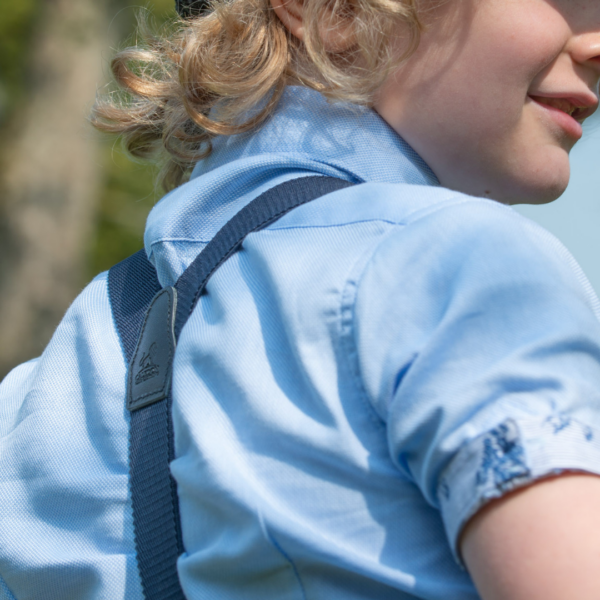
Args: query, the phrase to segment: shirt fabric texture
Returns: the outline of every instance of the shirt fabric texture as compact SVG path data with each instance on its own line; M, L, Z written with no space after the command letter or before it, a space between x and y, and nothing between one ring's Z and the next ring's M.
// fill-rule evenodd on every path
M504 205L444 189L418 155L371 110L327 102L314 90L288 88L274 116L256 133L216 139L212 156L198 164L190 181L161 199L148 218L144 244L163 286L172 285L223 224L261 192L295 177L326 174L360 184L302 205L265 230L249 235L239 251L215 273L181 335L174 360L173 409L176 458L170 466L178 486L185 553L177 563L183 589L189 600L332 600L465 600L479 598L458 557L456 543L462 527L484 503L530 481L569 469L600 474L600 329L598 300L574 259L552 235ZM126 366L110 310L105 272L94 279L73 303L42 356L15 369L0 386L0 600L141 599L128 486L128 413L125 407Z

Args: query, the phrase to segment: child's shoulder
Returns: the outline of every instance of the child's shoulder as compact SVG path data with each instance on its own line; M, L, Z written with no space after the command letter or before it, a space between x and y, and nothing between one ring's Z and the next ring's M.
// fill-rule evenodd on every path
M454 233L476 237L480 234L484 240L489 240L490 234L507 235L518 237L547 237L558 243L554 237L541 227L508 206L489 199L472 196L442 187L396 183L362 183L333 192L293 211L280 220L274 228L309 226L345 225L369 221L380 221L413 228L443 228L447 235Z
M510 207L492 200L472 196L440 187L401 184L365 183L333 193L288 216L282 226L290 226L295 219L298 225L307 220L313 225L343 225L377 220L392 226L381 228L378 243L372 253L369 270L383 268L380 285L392 271L420 279L435 280L438 292L443 281L450 287L472 285L494 287L503 286L513 290L522 285L535 284L553 294L574 294L600 315L598 301L589 282L573 256L554 235ZM310 218L306 220L300 211L310 210Z

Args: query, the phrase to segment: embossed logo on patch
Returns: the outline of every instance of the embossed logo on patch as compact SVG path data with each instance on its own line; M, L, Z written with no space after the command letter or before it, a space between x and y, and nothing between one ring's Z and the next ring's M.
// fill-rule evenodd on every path
M134 411L167 398L170 388L172 364L176 342L174 332L174 326L176 311L177 294L175 288L168 287L162 290L154 297L147 311L136 349L131 359L128 377L127 410Z
M141 369L136 375L135 380L135 384L138 385L143 382L158 376L160 371L159 367L153 360L157 351L157 345L155 341L151 345L147 353L143 353L138 365Z

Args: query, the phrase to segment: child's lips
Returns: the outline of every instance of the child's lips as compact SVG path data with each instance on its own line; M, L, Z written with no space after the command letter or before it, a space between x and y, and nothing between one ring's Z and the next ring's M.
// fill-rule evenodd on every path
M598 99L594 96L587 97L567 96L560 96L538 95L530 94L529 97L537 103L547 107L559 110L570 116L580 123L595 113L598 106Z
M593 114L597 107L597 99L592 103L590 100L571 97L560 97L529 95L529 98L537 105L550 115L553 121L560 126L568 136L578 140L583 136L582 124L584 120Z

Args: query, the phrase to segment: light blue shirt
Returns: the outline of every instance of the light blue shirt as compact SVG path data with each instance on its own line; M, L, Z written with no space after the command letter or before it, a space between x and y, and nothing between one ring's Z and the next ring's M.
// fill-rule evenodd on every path
M269 187L295 177L322 173L361 183L297 208L265 231L250 234L240 251L217 271L180 337L174 364L174 420L176 453L171 470L178 483L185 552L177 564L183 588L189 600L382 600L391 599L466 600L478 597L466 572L458 565L457 539L464 524L485 502L535 479L570 468L600 474L600 328L598 302L577 264L555 237L503 205L441 188L424 162L371 110L326 103L316 92L290 87L274 117L257 133L215 140L213 156L197 166L190 182L163 198L149 216L144 244L163 285L172 284L221 226L243 206ZM142 599L134 551L131 501L128 489L128 414L125 408L126 366L109 307L106 274L101 274L75 300L42 356L15 369L0 386L0 600Z

